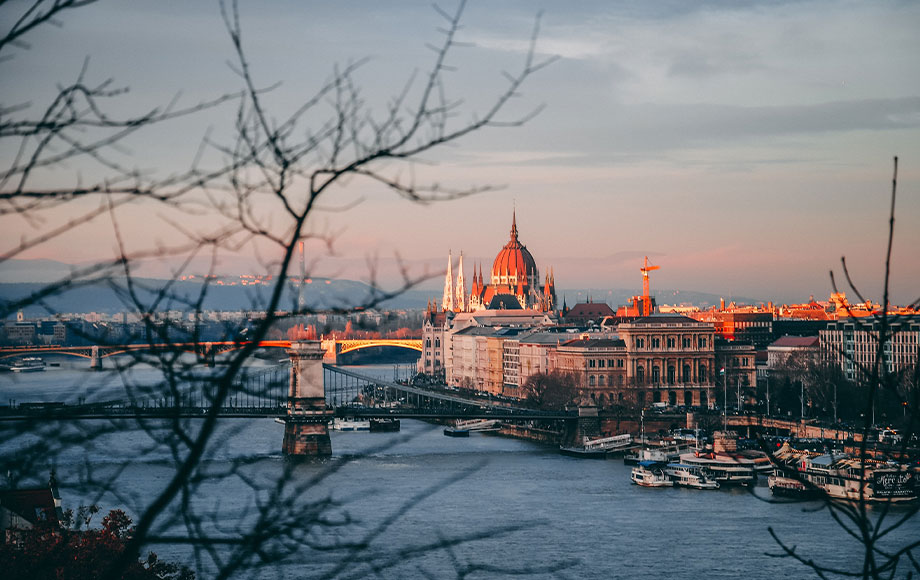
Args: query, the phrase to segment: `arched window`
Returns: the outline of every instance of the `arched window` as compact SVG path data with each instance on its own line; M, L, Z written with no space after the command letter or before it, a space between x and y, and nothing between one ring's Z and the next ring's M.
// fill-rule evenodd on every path
M668 384L674 384L676 379L676 370L674 366L667 366L667 378Z
M707 368L705 365L700 365L699 370L699 382L704 383L708 381L708 377Z
M657 390L655 390L653 396L653 402L657 403L662 401L661 400L661 392Z
M599 375L598 378L598 385L601 386L606 386L606 379L605 375Z
M653 384L659 384L661 379L660 374L660 367L656 365L652 367L652 380Z
M691 382L691 367L688 365L684 365L682 371L682 379L684 383L688 383Z
M595 386L596 382L596 378L595 375L590 375L589 378L589 386Z
M645 381L645 370L643 366L639 365L637 368L636 373L637 380L639 384L643 384Z
M668 396L668 401L669 405L673 407L677 405L677 393L674 391L669 391Z
M693 403L693 398L692 391L688 390L687 389L684 393L684 406L689 407L691 407Z

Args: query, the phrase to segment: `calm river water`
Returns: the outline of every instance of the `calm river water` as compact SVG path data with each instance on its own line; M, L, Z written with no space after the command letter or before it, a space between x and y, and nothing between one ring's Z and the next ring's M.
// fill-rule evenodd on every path
M331 498L333 521L351 523L323 530L310 540L318 543L362 540L386 522L394 520L343 568L344 577L370 576L370 569L359 561L369 554L374 562L391 565L379 574L385 578L455 578L457 568L484 566L473 578L504 577L502 570L533 570L536 577L594 578L805 578L814 576L792 559L769 556L780 552L768 528L801 552L833 567L858 568L859 546L845 536L826 511L813 504L775 504L759 500L769 495L763 483L752 490L691 491L682 489L645 489L629 484L629 468L620 461L587 461L562 456L553 448L529 442L481 434L462 439L444 437L441 428L417 421L403 421L401 433L332 433L333 459L292 465L280 455L283 426L270 419L227 420L221 423L216 446L204 464L208 472L221 472L245 459L241 471L247 479L232 477L203 484L190 500L191 510L220 514L220 520L205 524L232 538L236 525L252 516L246 509L268 497L268 484L289 467L296 482L311 482L293 500L295 506ZM158 430L147 432L131 424L90 444L48 450L35 480L45 479L52 464L58 472L65 508L96 502L106 510L117 507L137 515L171 476L170 452L156 441ZM75 400L80 397L110 399L119 394L121 382L110 373L86 371L86 362L61 359L61 366L28 375L0 374L0 401ZM265 571L270 577L307 578L329 568L340 555L300 550L282 566ZM28 438L0 441L0 454L5 465L15 464ZM196 565L186 546L153 545L159 556ZM467 539L451 549L440 549L415 557L414 549L440 540ZM109 492L99 492L86 479L115 476L116 485ZM898 536L916 539L920 534L916 520ZM359 367L393 377L393 366ZM182 531L179 521L160 529L164 534ZM153 371L137 371L134 380L153 379ZM564 566L558 575L535 569L557 565ZM198 577L212 575L205 560ZM509 526L523 526L515 531L500 533Z

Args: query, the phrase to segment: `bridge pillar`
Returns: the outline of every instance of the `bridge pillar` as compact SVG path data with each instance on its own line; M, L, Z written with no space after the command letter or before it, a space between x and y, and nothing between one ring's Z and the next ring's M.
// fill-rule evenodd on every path
M98 344L91 347L90 368L92 370L102 370L102 362L100 354Z
M322 457L331 456L332 450L328 428L331 412L326 409L322 364L325 350L319 341L292 341L291 346L287 351L291 359L288 407L283 444L283 454L291 456L303 456Z
M323 362L330 364L337 364L337 358L338 354L341 349L341 345L333 339L322 340L322 347L324 350Z
M566 420L565 427L565 432L563 435L563 444L567 446L581 446L585 440L599 438L601 433L601 422L596 406L587 406L585 407L578 407L578 419Z

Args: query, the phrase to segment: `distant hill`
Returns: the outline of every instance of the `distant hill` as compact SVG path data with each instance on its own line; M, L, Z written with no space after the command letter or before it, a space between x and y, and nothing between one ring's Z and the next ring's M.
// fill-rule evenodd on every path
M72 273L76 266L50 260L9 260L0 264L0 304L6 304L26 298L41 290L47 283L64 278ZM50 311L80 313L90 312L113 313L127 310L124 300L125 290L124 283L101 281L71 289L46 301L47 308L40 306L30 306L23 312L30 317L44 316ZM373 291L367 284L359 281L315 278L306 287L307 305L315 309L345 308L366 303ZM228 310L259 309L268 299L267 286L211 285L203 304L204 310ZM556 290L560 309L564 300L568 306L590 299L594 302L605 302L613 308L627 304L632 296L641 293L639 289L580 288L560 289ZM659 304L675 304L688 303L704 308L718 304L721 298L741 304L757 304L765 300L751 298L681 290L660 290L653 292ZM382 304L383 309L423 309L431 298L440 302L442 290L429 282L422 287L408 291ZM160 305L158 310L175 309L188 310L180 298L194 299L201 288L201 281L177 281L172 288L177 300ZM144 301L149 302L157 290L167 285L165 280L149 278L136 280ZM281 309L291 309L296 303L296 290L288 288L282 298Z
M44 300L43 305L32 305L22 309L27 317L41 317L51 312L70 313L98 312L110 314L134 309L127 306L125 281L98 281L67 290L59 295ZM304 293L308 306L315 309L347 308L367 303L370 298L381 295L365 283L347 280L326 280L314 278ZM201 306L205 310L220 310L227 311L257 309L262 308L268 300L269 286L231 286L211 285ZM202 288L202 283L195 281L178 281L170 289L171 299L159 303L157 310L190 310L188 303L196 300ZM45 283L0 283L0 302L6 311L12 303L32 296L45 287ZM423 308L430 297L430 292L413 290L382 303L384 308L395 309ZM154 279L139 279L134 281L139 296L145 304L151 303L157 292L166 285L166 281ZM280 309L292 309L297 303L297 288L285 289L281 302Z

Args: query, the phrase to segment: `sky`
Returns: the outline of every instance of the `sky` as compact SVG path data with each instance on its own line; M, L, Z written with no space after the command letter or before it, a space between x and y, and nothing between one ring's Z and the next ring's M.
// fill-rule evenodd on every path
M537 58L559 58L528 80L501 118L511 120L541 108L523 127L489 128L392 171L455 187L491 186L494 191L444 203L415 205L371 182L354 179L330 194L310 223L314 231L334 233L331 255L324 244L307 244L314 275L368 278L368 261L377 261L381 280L394 280L396 256L416 274L442 272L449 252L464 254L467 281L474 263L486 270L507 239L514 210L520 235L543 273L552 267L558 288L640 288L642 256L661 268L652 274L652 286L787 302L827 297L831 290L829 270L838 270L843 255L863 293L878 300L883 270L893 157L900 159L892 286L894 302L906 303L920 296L920 3L909 1L651 2L469 1L446 90L464 103L460 122L485 109L503 87L502 70L516 70L526 54L535 20L540 15ZM0 104L30 103L37 111L59 82L74 78L88 57L88 77L131 89L113 105L116 112L140 111L173 100L188 105L240 89L217 2L142 1L101 2L60 17L60 27L40 29L0 65ZM265 100L279 119L310 97L337 66L369 57L355 75L369 108L379 113L412 75L429 69L443 21L429 2L244 1L240 2L244 41L257 82L274 87ZM204 134L217 141L228 135L237 110L231 104L142 133L114 152L123 164L163 176L183 170L195 156ZM113 227L103 219L16 257L82 263L113 256ZM119 214L120 230L134 248L167 244L178 236L173 220L150 207L137 206ZM0 247L7 249L74 215L72 209L46 213L39 221L0 215ZM75 183L98 175L98 166L77 161L34 176L35 186ZM226 273L257 272L272 249L245 247L220 261ZM213 217L201 212L187 222L205 228ZM143 272L158 276L172 265L150 263ZM16 150L0 143L4 168ZM429 283L436 295L442 278Z

